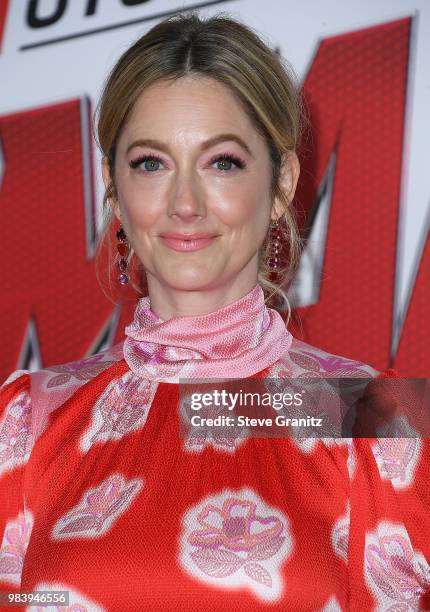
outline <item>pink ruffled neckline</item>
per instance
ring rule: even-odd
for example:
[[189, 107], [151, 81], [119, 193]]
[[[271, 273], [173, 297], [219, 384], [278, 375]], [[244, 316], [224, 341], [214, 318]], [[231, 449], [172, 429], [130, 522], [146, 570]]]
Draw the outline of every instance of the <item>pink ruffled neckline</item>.
[[169, 382], [178, 382], [180, 378], [241, 378], [250, 376], [266, 368], [276, 362], [289, 348], [292, 341], [292, 337], [279, 313], [265, 305], [263, 288], [258, 284], [248, 293], [238, 300], [206, 315], [180, 316], [164, 321], [151, 310], [149, 297], [141, 298], [136, 306], [133, 322], [125, 328], [126, 339], [123, 347], [124, 357], [131, 370], [140, 377], [155, 380]]

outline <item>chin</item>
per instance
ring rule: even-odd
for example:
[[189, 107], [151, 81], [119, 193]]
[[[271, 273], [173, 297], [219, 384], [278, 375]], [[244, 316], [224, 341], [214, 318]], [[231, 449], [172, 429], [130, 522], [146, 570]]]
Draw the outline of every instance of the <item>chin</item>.
[[169, 286], [171, 289], [187, 291], [195, 291], [207, 289], [209, 287], [217, 284], [217, 275], [205, 273], [203, 269], [189, 271], [181, 270], [175, 268], [170, 273], [158, 275], [159, 280], [165, 285]]

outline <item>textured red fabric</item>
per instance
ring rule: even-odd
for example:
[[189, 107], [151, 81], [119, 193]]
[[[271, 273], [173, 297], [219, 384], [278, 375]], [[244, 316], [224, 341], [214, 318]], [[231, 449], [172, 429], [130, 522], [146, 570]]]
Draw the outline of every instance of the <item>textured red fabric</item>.
[[[15, 371], [0, 390], [0, 591], [66, 590], [70, 593], [69, 612], [106, 610], [114, 612], [133, 611], [287, 611], [422, 610], [430, 581], [430, 489], [428, 485], [429, 440], [418, 438], [276, 438], [204, 436], [196, 439], [180, 436], [180, 386], [176, 383], [146, 379], [131, 370], [120, 345], [90, 358], [30, 373]], [[378, 373], [365, 364], [325, 352], [293, 338], [288, 350], [280, 359], [253, 373], [252, 378], [294, 379], [352, 377], [370, 379], [369, 390], [384, 390], [391, 373]], [[256, 337], [251, 333], [250, 352]]]

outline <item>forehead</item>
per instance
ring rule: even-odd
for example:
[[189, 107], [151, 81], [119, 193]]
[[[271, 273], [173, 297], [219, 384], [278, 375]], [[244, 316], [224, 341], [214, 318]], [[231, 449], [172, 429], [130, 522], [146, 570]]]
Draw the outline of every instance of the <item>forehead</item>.
[[245, 136], [253, 147], [265, 144], [250, 120], [241, 103], [228, 87], [209, 77], [188, 75], [172, 81], [158, 81], [146, 89], [136, 100], [124, 130], [126, 136], [145, 131], [145, 135], [170, 139], [174, 137], [202, 134], [205, 138], [215, 132], [234, 132]]

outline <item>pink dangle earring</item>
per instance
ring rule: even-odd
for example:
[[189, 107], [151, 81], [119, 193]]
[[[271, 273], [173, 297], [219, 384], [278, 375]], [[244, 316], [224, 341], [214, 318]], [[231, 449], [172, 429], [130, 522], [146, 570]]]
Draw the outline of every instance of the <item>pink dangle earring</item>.
[[116, 233], [117, 243], [117, 250], [120, 258], [117, 262], [117, 266], [120, 273], [117, 279], [120, 285], [124, 285], [128, 284], [129, 280], [129, 276], [126, 272], [128, 265], [127, 258], [129, 251], [129, 246], [127, 242], [127, 237], [124, 230], [122, 225]]
[[269, 242], [267, 252], [267, 265], [271, 271], [271, 276], [276, 276], [276, 274], [279, 270], [280, 264], [281, 236], [281, 231], [279, 225], [279, 219], [275, 220], [277, 221], [272, 221], [270, 226], [269, 235]]

